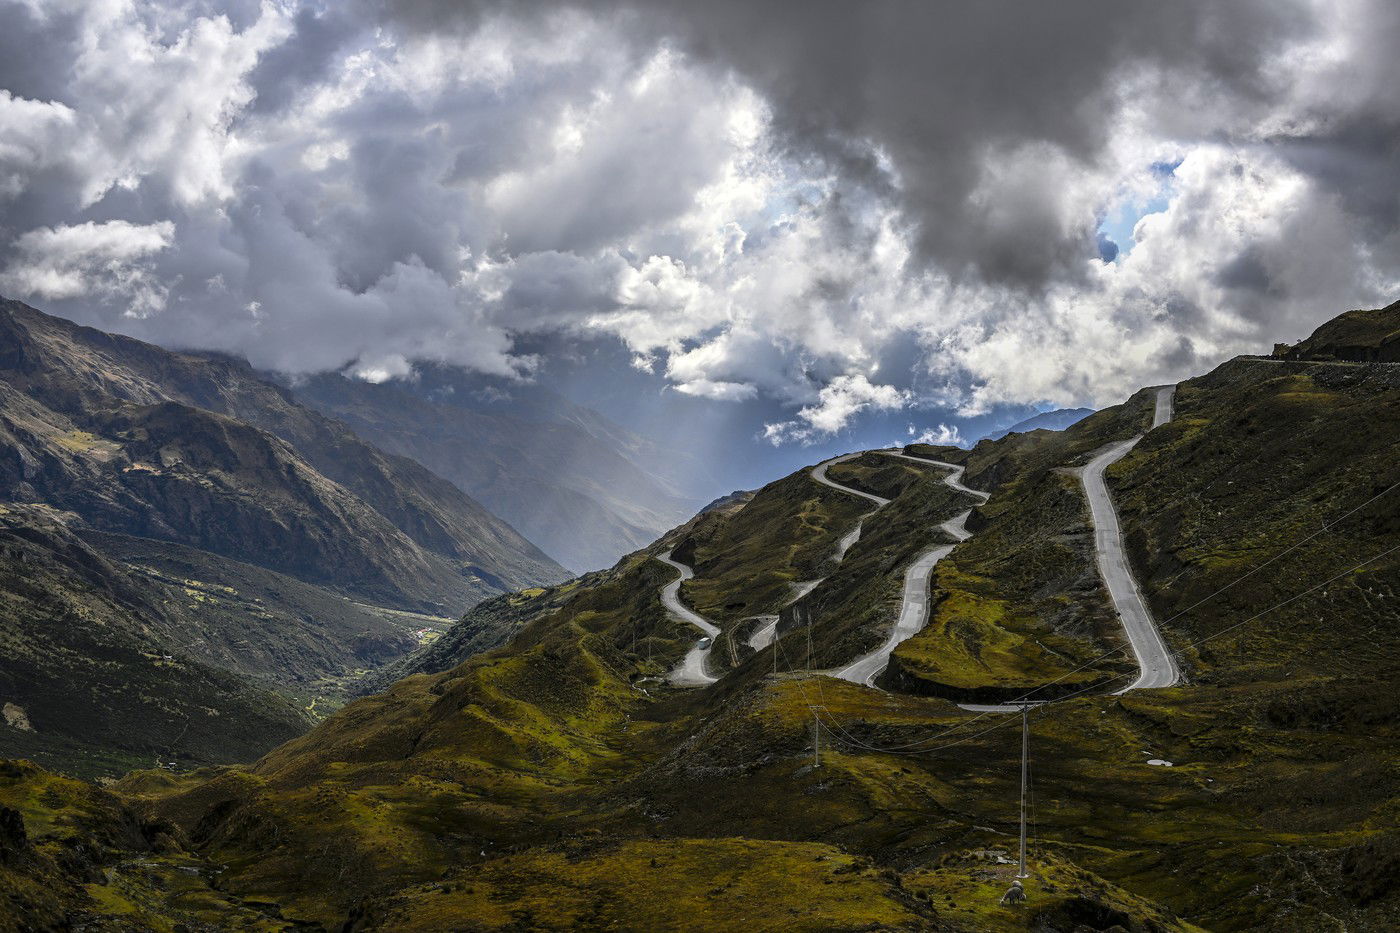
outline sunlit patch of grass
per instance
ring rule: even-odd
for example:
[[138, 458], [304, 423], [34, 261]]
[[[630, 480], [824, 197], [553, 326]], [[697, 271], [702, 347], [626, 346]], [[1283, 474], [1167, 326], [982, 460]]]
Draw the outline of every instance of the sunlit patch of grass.
[[893, 930], [926, 928], [932, 916], [909, 902], [887, 877], [867, 861], [821, 844], [728, 838], [630, 841], [614, 845], [558, 847], [489, 860], [436, 883], [405, 892], [383, 906], [382, 923], [402, 930], [515, 929], [523, 926], [543, 929], [637, 927], [653, 930], [751, 930], [756, 929]]

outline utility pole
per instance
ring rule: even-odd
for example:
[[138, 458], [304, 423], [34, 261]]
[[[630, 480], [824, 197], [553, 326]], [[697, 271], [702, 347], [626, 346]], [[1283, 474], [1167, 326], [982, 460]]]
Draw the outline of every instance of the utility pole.
[[807, 619], [806, 632], [807, 645], [806, 652], [806, 667], [809, 673], [811, 669], [812, 653], [812, 622], [810, 614]]
[[813, 769], [820, 768], [820, 721], [817, 710], [822, 707], [814, 706], [809, 706], [813, 716], [813, 756], [814, 754]]
[[1021, 769], [1020, 820], [1020, 843], [1019, 866], [1016, 878], [1023, 879], [1028, 877], [1026, 848], [1027, 844], [1027, 791], [1029, 740], [1029, 725], [1028, 714], [1029, 706], [1022, 704], [1021, 709], [1023, 723]]

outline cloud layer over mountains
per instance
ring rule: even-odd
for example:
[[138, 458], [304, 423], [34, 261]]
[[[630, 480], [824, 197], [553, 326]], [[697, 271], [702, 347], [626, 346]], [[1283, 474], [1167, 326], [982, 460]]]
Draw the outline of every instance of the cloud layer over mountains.
[[303, 3], [0, 0], [0, 292], [88, 322], [166, 344], [226, 349], [290, 373], [349, 367], [372, 380], [407, 374], [415, 360], [445, 360], [508, 378], [547, 378], [550, 361], [519, 347], [614, 339], [679, 393], [739, 403], [761, 399], [786, 413], [755, 429], [776, 443], [822, 439], [873, 412], [905, 408], [976, 413], [1002, 403], [1096, 404], [1308, 329], [1345, 307], [1381, 304], [1400, 291], [1400, 7], [1388, 0], [1286, 0], [933, 4], [877, 2]]

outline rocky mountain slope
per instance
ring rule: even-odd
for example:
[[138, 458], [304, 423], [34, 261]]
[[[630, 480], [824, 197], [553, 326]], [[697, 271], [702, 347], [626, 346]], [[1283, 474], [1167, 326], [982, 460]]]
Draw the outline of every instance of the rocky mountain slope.
[[[290, 570], [410, 608], [435, 608], [455, 613], [486, 595], [568, 575], [525, 539], [449, 483], [406, 458], [390, 456], [365, 443], [344, 426], [295, 403], [282, 389], [260, 378], [244, 362], [174, 353], [50, 317], [14, 301], [0, 305], [0, 375], [6, 394], [8, 487], [55, 498], [95, 524], [193, 545], [224, 555], [282, 569], [286, 560], [299, 562]], [[229, 515], [205, 515], [205, 508], [227, 510]]]
[[0, 748], [86, 773], [118, 772], [155, 760], [230, 761], [252, 757], [306, 728], [318, 701], [334, 702], [344, 681], [402, 655], [481, 599], [521, 587], [564, 580], [569, 574], [499, 519], [419, 464], [381, 452], [236, 362], [175, 353], [71, 324], [15, 302], [0, 302], [0, 525], [9, 545], [0, 551], [0, 623], [8, 655], [0, 670], [0, 701], [24, 713], [27, 729], [0, 728]]
[[[515, 633], [509, 642], [451, 668], [407, 677], [246, 766], [181, 774], [136, 772], [105, 793], [20, 765], [0, 775], [1, 824], [26, 840], [0, 874], [11, 903], [83, 918], [96, 914], [191, 927], [254, 914], [273, 929], [547, 929], [572, 927], [1008, 930], [1381, 930], [1400, 924], [1400, 898], [1389, 883], [1400, 863], [1400, 702], [1391, 688], [1400, 665], [1400, 506], [1400, 465], [1400, 366], [1339, 361], [1302, 357], [1292, 360], [1239, 359], [1178, 387], [1176, 418], [1151, 429], [1155, 391], [1146, 390], [1061, 432], [1030, 431], [960, 451], [912, 447], [911, 455], [959, 460], [968, 484], [993, 493], [966, 521], [973, 536], [936, 565], [929, 625], [898, 648], [878, 690], [828, 674], [882, 640], [899, 611], [901, 573], [915, 554], [942, 539], [938, 526], [971, 506], [937, 468], [875, 452], [829, 467], [829, 478], [888, 499], [838, 563], [833, 550], [870, 506], [798, 472], [702, 513], [603, 573], [501, 599], [470, 625]], [[1108, 473], [1133, 571], [1188, 680], [1174, 687], [1114, 695], [1115, 677], [1134, 667], [1098, 575], [1078, 467], [1107, 444], [1146, 432], [1141, 442]], [[967, 712], [954, 702], [1073, 682], [1031, 715], [1032, 795], [1029, 905], [1017, 911], [996, 904], [1012, 875], [1019, 812], [1020, 716]], [[719, 626], [710, 687], [676, 690], [665, 680], [699, 634], [664, 611], [658, 595], [676, 571], [654, 558], [667, 550], [695, 569], [680, 598]], [[757, 616], [780, 615], [776, 640], [757, 651], [747, 644]], [[794, 602], [793, 583], [821, 580]]]
[[611, 566], [620, 556], [644, 545], [691, 514], [698, 504], [684, 495], [659, 467], [664, 453], [649, 449], [644, 441], [592, 413], [555, 399], [536, 405], [502, 406], [468, 388], [465, 375], [447, 366], [429, 366], [410, 383], [400, 380], [377, 384], [330, 373], [291, 386], [295, 399], [349, 425], [356, 433], [382, 449], [415, 459], [491, 508], [566, 567], [579, 572]]

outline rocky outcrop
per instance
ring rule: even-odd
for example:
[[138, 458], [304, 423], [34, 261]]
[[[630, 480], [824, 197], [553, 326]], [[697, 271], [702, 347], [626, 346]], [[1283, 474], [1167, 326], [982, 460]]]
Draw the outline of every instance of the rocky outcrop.
[[1291, 360], [1400, 363], [1400, 301], [1383, 308], [1350, 311], [1322, 325], [1309, 337], [1295, 345], [1276, 344], [1272, 355], [1274, 359]]

